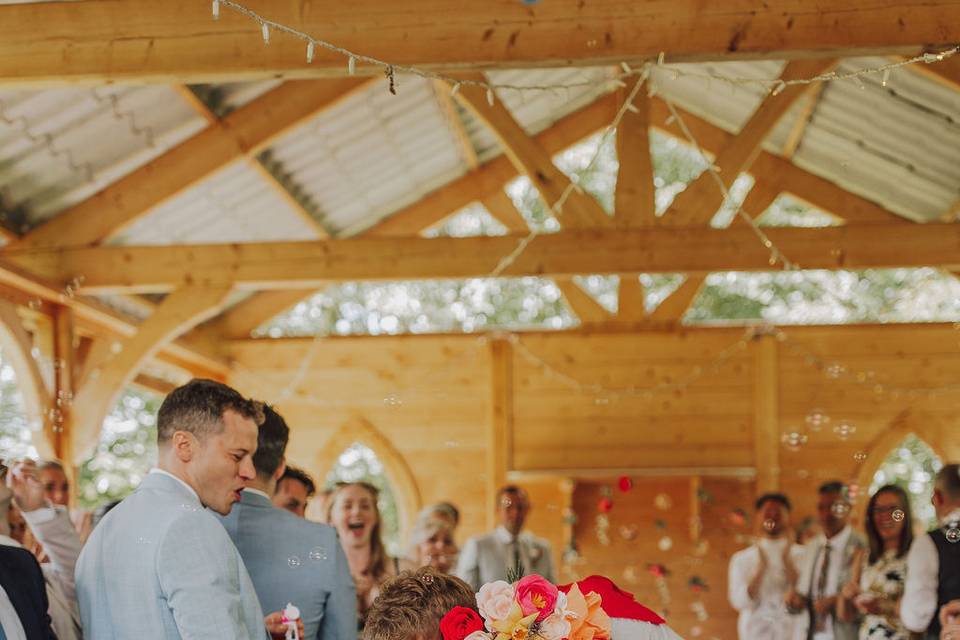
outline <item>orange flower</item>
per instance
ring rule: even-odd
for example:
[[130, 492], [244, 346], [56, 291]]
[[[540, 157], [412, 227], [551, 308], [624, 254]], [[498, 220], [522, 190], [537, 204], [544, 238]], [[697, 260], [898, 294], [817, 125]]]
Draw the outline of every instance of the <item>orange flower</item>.
[[571, 629], [568, 640], [609, 640], [611, 632], [611, 620], [601, 607], [601, 596], [595, 592], [589, 592], [585, 597], [581, 592], [578, 586], [575, 582], [571, 587], [567, 595], [568, 600], [567, 611], [575, 614], [570, 621]]

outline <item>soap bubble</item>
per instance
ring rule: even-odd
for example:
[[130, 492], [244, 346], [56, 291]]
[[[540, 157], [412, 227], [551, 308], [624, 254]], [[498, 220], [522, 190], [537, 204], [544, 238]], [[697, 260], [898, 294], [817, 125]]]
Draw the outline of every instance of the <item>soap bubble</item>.
[[291, 556], [287, 559], [287, 563], [290, 568], [299, 568], [302, 563], [301, 559], [297, 556]]
[[905, 519], [905, 515], [904, 511], [900, 509], [897, 509], [892, 512], [891, 516], [893, 520], [897, 522], [901, 522]]
[[669, 536], [665, 536], [660, 538], [657, 544], [659, 550], [666, 552], [672, 548], [673, 544], [672, 540]]
[[325, 548], [321, 546], [318, 546], [311, 549], [308, 556], [310, 560], [317, 561], [325, 561], [328, 557], [327, 552]]

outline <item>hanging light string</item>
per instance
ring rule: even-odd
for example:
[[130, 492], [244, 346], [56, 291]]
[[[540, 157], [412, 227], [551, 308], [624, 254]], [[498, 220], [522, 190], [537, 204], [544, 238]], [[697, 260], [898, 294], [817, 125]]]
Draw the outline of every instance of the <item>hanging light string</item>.
[[665, 104], [689, 143], [703, 159], [707, 166], [707, 170], [723, 196], [725, 202], [736, 203], [736, 215], [746, 222], [763, 245], [770, 253], [769, 264], [773, 266], [780, 262], [786, 270], [794, 270], [798, 268], [796, 264], [790, 260], [777, 248], [769, 237], [757, 223], [754, 218], [745, 212], [740, 201], [732, 197], [726, 185], [720, 176], [718, 167], [711, 161], [695, 138], [677, 109], [669, 99], [663, 98]]
[[[250, 19], [257, 24], [265, 44], [269, 44], [272, 31], [281, 32], [306, 42], [306, 60], [308, 64], [313, 62], [318, 47], [346, 57], [348, 73], [354, 75], [358, 62], [381, 68], [388, 79], [393, 79], [396, 74], [407, 74], [429, 79], [442, 80], [452, 85], [454, 94], [463, 85], [478, 86], [490, 90], [539, 91], [605, 86], [611, 83], [623, 85], [625, 81], [642, 73], [640, 69], [625, 70], [614, 77], [601, 80], [587, 79], [573, 82], [529, 85], [520, 85], [488, 82], [480, 80], [456, 78], [413, 66], [397, 64], [352, 51], [289, 26], [269, 19], [235, 0], [212, 0], [212, 14], [214, 19], [219, 19], [222, 8], [230, 9]], [[735, 86], [760, 86], [775, 94], [792, 85], [801, 85], [838, 80], [858, 80], [864, 76], [881, 75], [884, 86], [892, 71], [908, 65], [921, 64], [935, 64], [960, 52], [960, 45], [937, 53], [928, 52], [906, 59], [860, 70], [844, 72], [831, 71], [809, 78], [794, 79], [785, 81], [779, 78], [754, 78], [722, 75], [669, 67], [676, 78], [686, 77], [720, 81]], [[658, 66], [664, 66], [666, 52], [661, 52], [656, 61]]]
[[[633, 103], [650, 74], [650, 66], [646, 64], [633, 88], [619, 109], [614, 119], [604, 130], [601, 136], [596, 149], [587, 165], [572, 176], [558, 199], [552, 204], [545, 201], [548, 209], [559, 222], [561, 218], [564, 205], [574, 191], [583, 194], [583, 189], [579, 185], [580, 179], [593, 168], [601, 156], [603, 148], [617, 128], [627, 112], [637, 110]], [[537, 229], [533, 228], [511, 253], [503, 257], [488, 277], [498, 277], [515, 262], [539, 233]], [[624, 64], [625, 72], [633, 75], [634, 71]]]
[[779, 341], [785, 343], [789, 351], [794, 355], [801, 358], [805, 364], [832, 379], [850, 382], [871, 390], [879, 397], [887, 396], [891, 399], [897, 399], [901, 396], [912, 398], [925, 394], [932, 397], [947, 393], [960, 392], [960, 382], [936, 386], [904, 386], [887, 384], [879, 381], [875, 370], [852, 367], [846, 363], [832, 358], [823, 357], [811, 348], [791, 337], [783, 330], [777, 329], [773, 333]]

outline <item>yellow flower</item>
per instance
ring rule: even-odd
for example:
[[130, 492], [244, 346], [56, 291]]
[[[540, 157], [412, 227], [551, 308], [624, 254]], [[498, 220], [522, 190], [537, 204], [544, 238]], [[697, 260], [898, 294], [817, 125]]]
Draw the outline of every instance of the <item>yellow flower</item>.
[[494, 622], [492, 626], [498, 633], [495, 640], [527, 640], [529, 635], [529, 626], [537, 619], [538, 611], [525, 617], [524, 617], [518, 603], [514, 601], [509, 614], [506, 618]]

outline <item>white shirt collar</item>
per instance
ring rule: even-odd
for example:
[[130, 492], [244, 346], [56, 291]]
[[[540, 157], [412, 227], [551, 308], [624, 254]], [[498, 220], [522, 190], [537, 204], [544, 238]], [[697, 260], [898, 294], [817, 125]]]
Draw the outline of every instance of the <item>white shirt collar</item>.
[[494, 534], [498, 540], [504, 544], [511, 544], [515, 538], [518, 540], [524, 536], [522, 531], [516, 536], [510, 533], [502, 524], [495, 529]]
[[945, 515], [945, 517], [940, 520], [940, 524], [945, 524], [960, 521], [960, 508], [959, 508], [952, 511]]
[[22, 548], [21, 544], [10, 536], [0, 534], [0, 546], [7, 546], [11, 547]]
[[263, 491], [255, 488], [249, 487], [244, 487], [243, 491], [252, 493], [263, 497], [267, 499], [272, 501], [271, 497]]
[[200, 502], [199, 496], [195, 490], [188, 484], [183, 480], [177, 476], [165, 470], [158, 468], [152, 468], [149, 472], [149, 474], [162, 474], [174, 479], [181, 484]]
[[824, 545], [829, 543], [832, 550], [841, 550], [846, 547], [848, 541], [852, 532], [851, 526], [849, 524], [832, 538], [827, 538], [824, 534]]

